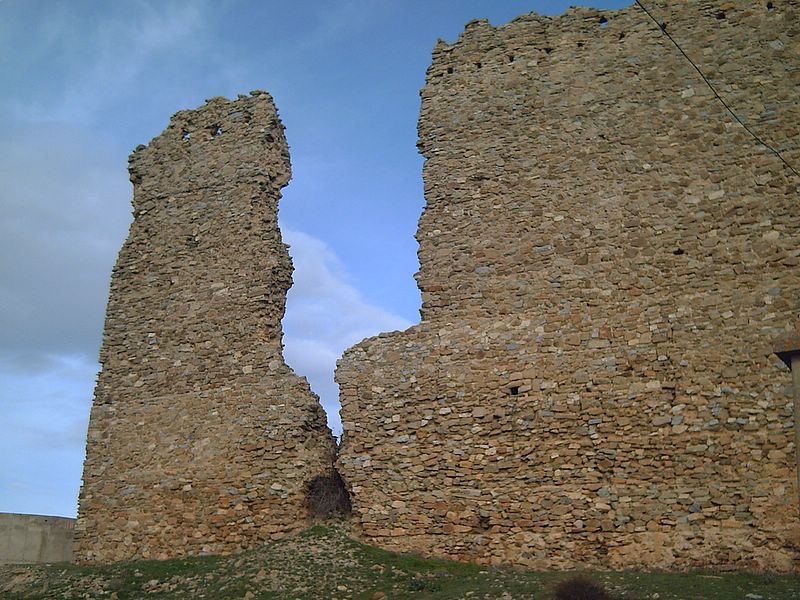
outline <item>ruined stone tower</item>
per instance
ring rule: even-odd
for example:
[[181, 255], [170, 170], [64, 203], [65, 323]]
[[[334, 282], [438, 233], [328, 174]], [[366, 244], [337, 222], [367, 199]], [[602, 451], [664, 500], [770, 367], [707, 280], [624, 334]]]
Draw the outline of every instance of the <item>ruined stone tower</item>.
[[100, 360], [102, 364], [92, 408], [76, 538], [76, 557], [83, 561], [110, 561], [236, 551], [304, 525], [304, 488], [309, 479], [330, 472], [335, 448], [322, 408], [305, 380], [295, 375], [283, 360], [281, 320], [293, 269], [276, 220], [281, 188], [291, 179], [288, 149], [272, 98], [262, 91], [231, 102], [218, 97], [196, 110], [176, 113], [166, 130], [147, 146], [139, 146], [129, 160], [134, 192], [134, 221], [114, 269]]
[[[386, 547], [483, 562], [510, 562], [537, 568], [608, 567], [684, 568], [708, 565], [798, 571], [798, 493], [794, 478], [793, 420], [789, 373], [771, 353], [772, 339], [791, 327], [800, 311], [800, 214], [797, 176], [731, 117], [690, 63], [636, 6], [612, 13], [580, 8], [550, 19], [530, 13], [496, 29], [484, 21], [471, 22], [455, 44], [438, 43], [422, 94], [418, 144], [423, 154], [426, 204], [418, 229], [422, 322], [409, 330], [368, 339], [347, 351], [338, 366], [344, 433], [338, 468], [352, 490], [355, 525], [362, 538]], [[797, 167], [800, 163], [800, 39], [798, 1], [762, 2], [694, 0], [646, 3], [746, 122]]]

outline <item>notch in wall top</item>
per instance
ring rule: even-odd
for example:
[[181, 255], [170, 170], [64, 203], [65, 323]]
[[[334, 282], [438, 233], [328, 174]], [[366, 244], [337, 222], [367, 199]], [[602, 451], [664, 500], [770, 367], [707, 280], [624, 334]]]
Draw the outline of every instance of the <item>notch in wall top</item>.
[[485, 18], [483, 19], [475, 19], [468, 22], [464, 27], [465, 31], [468, 30], [478, 28], [486, 28], [484, 27], [492, 28], [490, 22]]

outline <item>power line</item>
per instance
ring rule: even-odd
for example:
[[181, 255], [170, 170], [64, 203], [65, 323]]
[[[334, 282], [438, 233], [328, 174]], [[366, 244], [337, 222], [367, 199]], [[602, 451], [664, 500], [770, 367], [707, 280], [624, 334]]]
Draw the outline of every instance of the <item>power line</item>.
[[636, 3], [658, 27], [661, 32], [669, 39], [686, 59], [697, 71], [716, 97], [739, 124], [758, 142], [776, 155], [795, 176], [800, 176], [800, 173], [789, 163], [784, 158], [779, 151], [774, 148], [755, 133], [745, 122], [741, 120], [723, 98], [722, 98], [713, 85], [697, 65], [686, 53], [668, 31], [665, 23], [660, 23], [647, 8], [643, 5], [641, 1], [636, 0]]

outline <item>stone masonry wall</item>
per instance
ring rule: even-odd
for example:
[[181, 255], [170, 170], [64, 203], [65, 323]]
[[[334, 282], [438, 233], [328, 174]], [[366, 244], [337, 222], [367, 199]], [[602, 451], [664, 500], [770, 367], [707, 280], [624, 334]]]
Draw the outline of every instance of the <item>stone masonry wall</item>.
[[297, 377], [283, 361], [281, 320], [293, 269], [277, 223], [277, 202], [291, 176], [288, 149], [272, 98], [262, 91], [231, 101], [216, 97], [197, 110], [177, 112], [164, 132], [130, 156], [130, 173], [134, 188], [134, 220], [113, 273], [100, 360], [102, 364], [92, 409], [75, 544], [76, 559], [86, 562], [172, 557], [188, 554], [232, 552], [303, 527], [305, 485], [312, 477], [331, 472], [335, 446], [322, 408], [304, 378]]
[[[635, 6], [614, 13], [578, 8], [553, 19], [530, 13], [496, 29], [484, 21], [471, 22], [456, 43], [436, 45], [423, 93], [419, 129], [427, 204], [418, 228], [422, 322], [409, 330], [368, 339], [347, 351], [338, 366], [344, 434], [338, 467], [353, 493], [355, 528], [361, 537], [382, 546], [453, 558], [543, 568], [684, 568], [710, 566], [800, 571], [800, 524], [795, 476], [792, 402], [789, 371], [770, 353], [773, 339], [792, 327], [800, 311], [800, 227], [798, 178], [733, 120], [696, 71], [640, 9]], [[648, 5], [744, 120], [798, 168], [800, 164], [800, 4], [795, 0], [761, 2], [692, 0], [672, 2], [650, 0]]]

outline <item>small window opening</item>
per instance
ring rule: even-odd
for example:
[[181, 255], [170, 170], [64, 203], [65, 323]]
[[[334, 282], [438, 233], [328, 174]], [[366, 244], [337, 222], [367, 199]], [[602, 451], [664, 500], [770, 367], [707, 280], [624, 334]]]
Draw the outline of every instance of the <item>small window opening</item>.
[[220, 126], [215, 126], [211, 128], [213, 136], [216, 137], [222, 134], [222, 131]]
[[685, 253], [685, 252], [682, 248], [678, 248], [672, 252], [675, 255], [684, 255]]
[[774, 10], [774, 6], [773, 2], [767, 2], [766, 6], [767, 10], [771, 12], [772, 11]]
[[477, 69], [481, 69], [482, 68], [482, 64], [481, 62], [477, 62], [476, 64], [475, 62], [475, 67], [476, 65]]
[[544, 48], [546, 54], [550, 54], [553, 50], [553, 48], [549, 47]]
[[599, 24], [601, 28], [605, 28], [608, 24], [608, 20], [605, 16], [601, 16], [599, 20]]
[[183, 131], [182, 134], [182, 140], [186, 141], [190, 140], [191, 136], [191, 133], [187, 131]]
[[726, 15], [724, 11], [719, 11], [721, 12], [717, 13], [716, 18], [719, 20], [724, 20], [726, 17]]
[[447, 69], [447, 73], [450, 74], [452, 74], [454, 71], [453, 67], [448, 67]]
[[584, 46], [584, 42], [578, 42], [577, 45], [580, 49], [581, 48]]
[[518, 395], [519, 393], [519, 386], [511, 386], [509, 389], [511, 395], [514, 396]]
[[511, 54], [506, 58], [508, 58], [508, 62], [510, 63], [514, 62], [515, 58], [516, 57], [512, 54]]
[[625, 35], [626, 35], [625, 32], [620, 32], [619, 34], [619, 38], [620, 40], [624, 39]]

